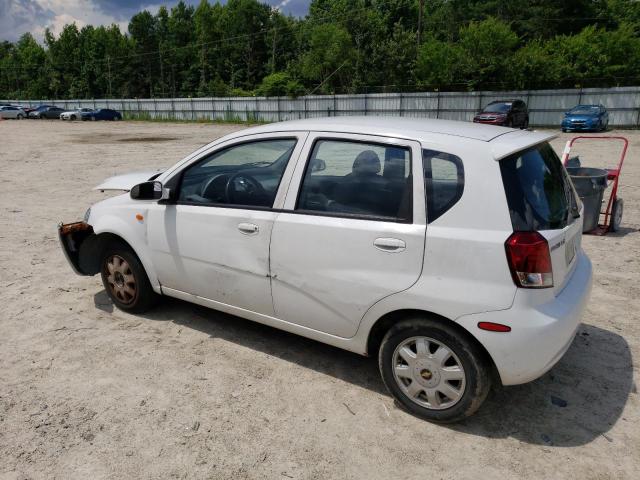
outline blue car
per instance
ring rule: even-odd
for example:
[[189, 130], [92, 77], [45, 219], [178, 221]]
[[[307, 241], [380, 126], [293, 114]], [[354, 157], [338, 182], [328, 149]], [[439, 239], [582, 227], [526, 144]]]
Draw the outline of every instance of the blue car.
[[81, 112], [81, 118], [83, 121], [88, 120], [93, 120], [91, 121], [100, 120], [111, 120], [115, 121], [122, 120], [122, 115], [120, 112], [110, 109], [98, 109], [93, 111], [85, 112]]
[[602, 131], [607, 128], [609, 120], [609, 113], [603, 105], [577, 105], [569, 111], [565, 113], [561, 126], [563, 132], [572, 131]]

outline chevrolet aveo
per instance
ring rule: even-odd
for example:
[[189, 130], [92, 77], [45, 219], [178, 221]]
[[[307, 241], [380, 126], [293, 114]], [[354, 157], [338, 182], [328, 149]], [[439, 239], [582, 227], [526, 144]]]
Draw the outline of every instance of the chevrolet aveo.
[[59, 226], [61, 245], [74, 270], [81, 275], [101, 275], [105, 289], [118, 309], [138, 313], [153, 307], [163, 294], [249, 319], [365, 355], [377, 356], [383, 381], [402, 407], [423, 418], [443, 422], [457, 421], [476, 412], [494, 384], [513, 385], [532, 381], [548, 371], [570, 347], [591, 291], [591, 263], [581, 248], [582, 207], [562, 164], [548, 142], [549, 134], [451, 121], [400, 118], [336, 117], [277, 123], [236, 132], [212, 142], [161, 173], [130, 174], [109, 179], [96, 189], [129, 191], [92, 205], [83, 221]]

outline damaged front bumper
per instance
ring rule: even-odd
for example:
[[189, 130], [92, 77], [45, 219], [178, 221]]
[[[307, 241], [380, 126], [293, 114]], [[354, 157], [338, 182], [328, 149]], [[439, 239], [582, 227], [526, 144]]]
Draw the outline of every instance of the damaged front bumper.
[[81, 221], [67, 224], [58, 223], [58, 234], [60, 243], [65, 256], [75, 273], [79, 275], [88, 276], [95, 275], [97, 272], [96, 266], [98, 258], [96, 254], [97, 239], [92, 226], [85, 222]]

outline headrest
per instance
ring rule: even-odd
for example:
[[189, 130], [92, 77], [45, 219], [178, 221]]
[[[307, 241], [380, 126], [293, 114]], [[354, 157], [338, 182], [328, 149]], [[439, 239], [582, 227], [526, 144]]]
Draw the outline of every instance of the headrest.
[[378, 156], [374, 151], [370, 150], [365, 150], [359, 154], [354, 161], [352, 171], [355, 175], [370, 175], [379, 173], [381, 169], [381, 164], [380, 160]]

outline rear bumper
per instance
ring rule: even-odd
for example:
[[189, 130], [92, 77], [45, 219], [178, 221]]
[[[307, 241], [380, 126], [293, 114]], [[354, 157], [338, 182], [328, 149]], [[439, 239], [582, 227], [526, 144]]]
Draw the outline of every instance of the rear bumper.
[[[535, 301], [535, 291], [518, 289], [513, 306], [506, 310], [464, 316], [457, 320], [481, 342], [491, 356], [498, 371], [503, 385], [515, 385], [535, 380], [552, 368], [562, 357], [571, 345], [590, 296], [592, 281], [592, 265], [585, 253], [580, 251], [577, 265], [569, 281], [559, 295], [549, 301], [540, 303]], [[501, 323], [509, 326], [513, 329], [507, 333], [491, 332], [479, 329], [476, 325], [482, 321]]]

